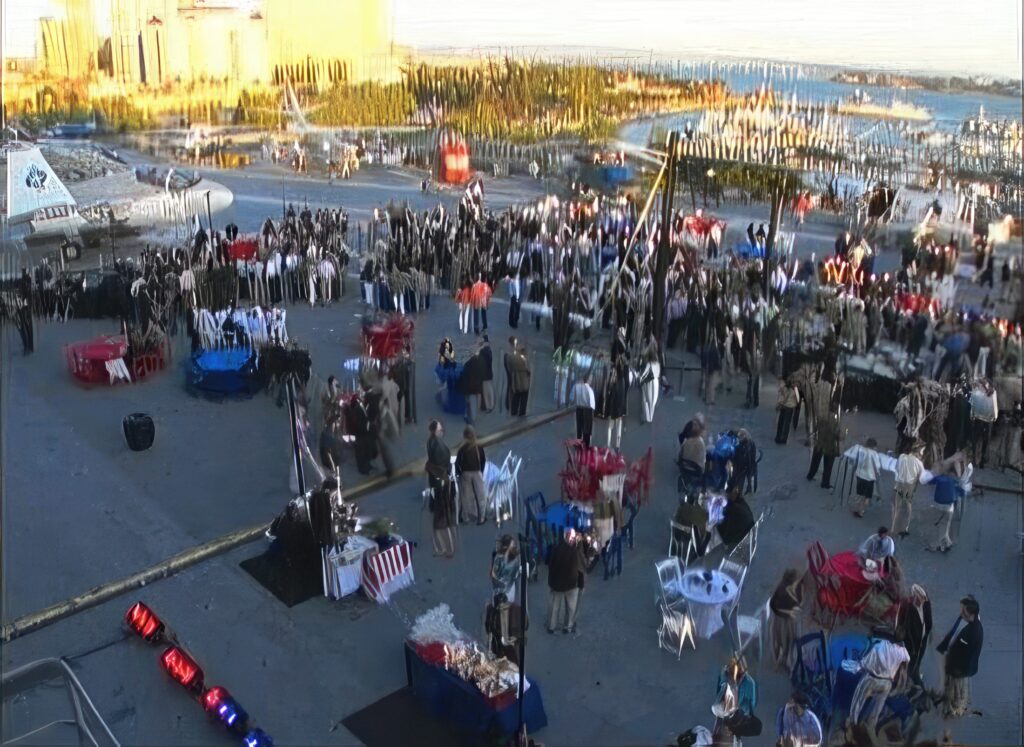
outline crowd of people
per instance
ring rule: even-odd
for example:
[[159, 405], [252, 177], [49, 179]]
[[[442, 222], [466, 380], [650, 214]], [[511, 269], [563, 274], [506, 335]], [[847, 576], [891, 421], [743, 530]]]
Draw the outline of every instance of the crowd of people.
[[[790, 253], [744, 257], [693, 240], [681, 211], [667, 228], [671, 259], [662, 281], [651, 260], [662, 237], [658, 219], [629, 198], [579, 193], [495, 212], [485, 209], [483, 182], [473, 181], [453, 213], [441, 206], [422, 214], [393, 204], [375, 211], [359, 270], [361, 296], [368, 308], [403, 316], [427, 311], [439, 292], [453, 297], [460, 335], [475, 335], [475, 345], [461, 363], [450, 337], [441, 342], [437, 364], [443, 370], [459, 367], [466, 425], [454, 456], [440, 419], [428, 423], [425, 505], [432, 521], [434, 555], [451, 558], [456, 552], [459, 524], [487, 522], [486, 455], [474, 429], [476, 413], [494, 411], [499, 401], [512, 417], [526, 416], [534, 371], [523, 340], [513, 334], [501, 356], [505, 391], [497, 391], [490, 332], [502, 325], [517, 333], [525, 310], [535, 331], [549, 326], [555, 351], [569, 350], [601, 338], [603, 370], [585, 370], [566, 389], [575, 411], [575, 436], [591, 449], [596, 415], [606, 418], [608, 449], [620, 451], [630, 389], [640, 389], [642, 423], [654, 422], [668, 364], [689, 353], [699, 361], [699, 380], [692, 388], [711, 409], [722, 390], [743, 392], [746, 408], [759, 409], [763, 375], [779, 374], [775, 444], [785, 448], [803, 420], [811, 454], [806, 479], [832, 490], [840, 458], [853, 459], [854, 493], [849, 508], [857, 521], [877, 513], [882, 471], [893, 471], [894, 485], [884, 525], [862, 543], [856, 554], [883, 610], [898, 606], [900, 619], [875, 629], [848, 717], [873, 732], [888, 693], [913, 687], [942, 704], [949, 718], [965, 714], [982, 643], [979, 601], [968, 595], [961, 600], [961, 616], [939, 646], [946, 659], [942, 692], [925, 689], [919, 666], [931, 635], [931, 602], [920, 584], [904, 588], [897, 550], [911, 535], [921, 481], [933, 486], [934, 535], [928, 549], [951, 552], [954, 509], [970, 493], [972, 473], [989, 465], [1021, 469], [1021, 390], [1024, 356], [1019, 315], [999, 314], [991, 297], [978, 308], [958, 303], [959, 246], [922, 235], [904, 254], [897, 273], [875, 273], [875, 254], [862, 238], [841, 233], [832, 255], [816, 262]], [[171, 329], [181, 310], [229, 307], [244, 298], [254, 303], [329, 302], [343, 293], [349, 258], [347, 214], [342, 210], [287, 207], [280, 222], [268, 217], [259, 230], [257, 252], [242, 259], [232, 255], [239, 227], [206, 231], [198, 220], [187, 246], [144, 251], [138, 262], [118, 265], [132, 301], [123, 313]], [[322, 465], [336, 471], [350, 448], [359, 474], [370, 474], [378, 457], [389, 475], [393, 469], [390, 441], [415, 420], [413, 351], [407, 344], [396, 356], [361, 368], [356, 388], [345, 389], [331, 376], [322, 399], [318, 447]], [[707, 491], [715, 445], [705, 415], [697, 414], [679, 433], [680, 502], [673, 521], [692, 535], [695, 556], [705, 556], [714, 544], [735, 549], [757, 523], [746, 496], [757, 491], [759, 451], [748, 428], [726, 427], [731, 449], [720, 490], [725, 497], [712, 531], [708, 507], [694, 497]], [[901, 376], [895, 432], [873, 434], [848, 453], [844, 407], [850, 360], [884, 348]], [[576, 633], [580, 598], [594, 549], [568, 529], [548, 556], [548, 633]], [[491, 556], [489, 617], [496, 650], [520, 645], [523, 632], [508, 628], [515, 615], [520, 553], [531, 552], [504, 535]], [[714, 739], [742, 740], [758, 707], [757, 687], [740, 651], [718, 677]], [[804, 573], [787, 569], [769, 602], [770, 651], [776, 665], [789, 672], [800, 622], [810, 611]], [[806, 693], [798, 692], [777, 712], [776, 727], [782, 744], [819, 745], [823, 725]], [[15, 318], [23, 324], [24, 307], [48, 314], [67, 303], [57, 280], [25, 275], [16, 290]], [[981, 240], [975, 282], [993, 289], [994, 249]], [[1017, 267], [1006, 261], [999, 303], [1019, 301]], [[508, 320], [497, 325], [491, 299], [505, 289]], [[656, 282], [664, 282], [664, 320], [655, 320]], [[750, 228], [749, 241], [763, 247], [766, 238]], [[880, 445], [893, 443], [891, 468]], [[803, 356], [787, 367], [788, 352]]]

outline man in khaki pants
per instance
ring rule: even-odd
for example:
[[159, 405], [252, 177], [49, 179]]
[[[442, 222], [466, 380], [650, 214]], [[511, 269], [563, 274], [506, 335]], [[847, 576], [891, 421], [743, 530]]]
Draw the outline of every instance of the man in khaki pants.
[[563, 537], [552, 550], [549, 565], [548, 581], [551, 597], [551, 604], [547, 624], [548, 633], [555, 633], [559, 627], [566, 634], [575, 632], [578, 600], [584, 574], [582, 555], [574, 530], [567, 528]]
[[908, 535], [912, 512], [912, 503], [915, 491], [924, 467], [919, 455], [922, 451], [920, 444], [915, 443], [910, 452], [902, 455], [898, 458], [896, 468], [895, 487], [893, 499], [893, 510], [891, 526], [893, 532], [902, 539]]

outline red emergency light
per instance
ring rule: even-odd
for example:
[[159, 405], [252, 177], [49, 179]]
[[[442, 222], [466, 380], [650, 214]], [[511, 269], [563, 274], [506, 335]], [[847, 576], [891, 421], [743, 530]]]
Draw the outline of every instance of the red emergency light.
[[202, 690], [204, 678], [203, 672], [199, 666], [184, 650], [177, 646], [173, 646], [164, 651], [161, 657], [161, 662], [165, 670], [171, 677], [184, 687], [197, 692]]
[[164, 631], [164, 623], [143, 602], [137, 602], [126, 613], [125, 620], [130, 629], [146, 641], [151, 642], [159, 641]]

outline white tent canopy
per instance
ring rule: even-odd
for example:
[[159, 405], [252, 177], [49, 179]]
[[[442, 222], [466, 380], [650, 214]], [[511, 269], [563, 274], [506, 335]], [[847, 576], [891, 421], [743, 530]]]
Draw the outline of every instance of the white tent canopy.
[[56, 175], [37, 147], [23, 149], [13, 149], [8, 152], [7, 185], [7, 216], [10, 223], [16, 223], [36, 218], [37, 211], [51, 209], [55, 214], [47, 217], [69, 217], [75, 212], [76, 202], [65, 186]]

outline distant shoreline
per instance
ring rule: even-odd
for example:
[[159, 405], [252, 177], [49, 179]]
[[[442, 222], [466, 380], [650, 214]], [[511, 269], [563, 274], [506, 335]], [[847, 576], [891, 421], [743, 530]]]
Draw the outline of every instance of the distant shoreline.
[[966, 93], [980, 93], [1015, 98], [1021, 97], [1021, 81], [994, 80], [990, 78], [977, 76], [938, 76], [908, 75], [854, 70], [839, 72], [830, 78], [830, 82], [859, 85], [869, 85], [882, 87], [914, 89], [953, 94]]

